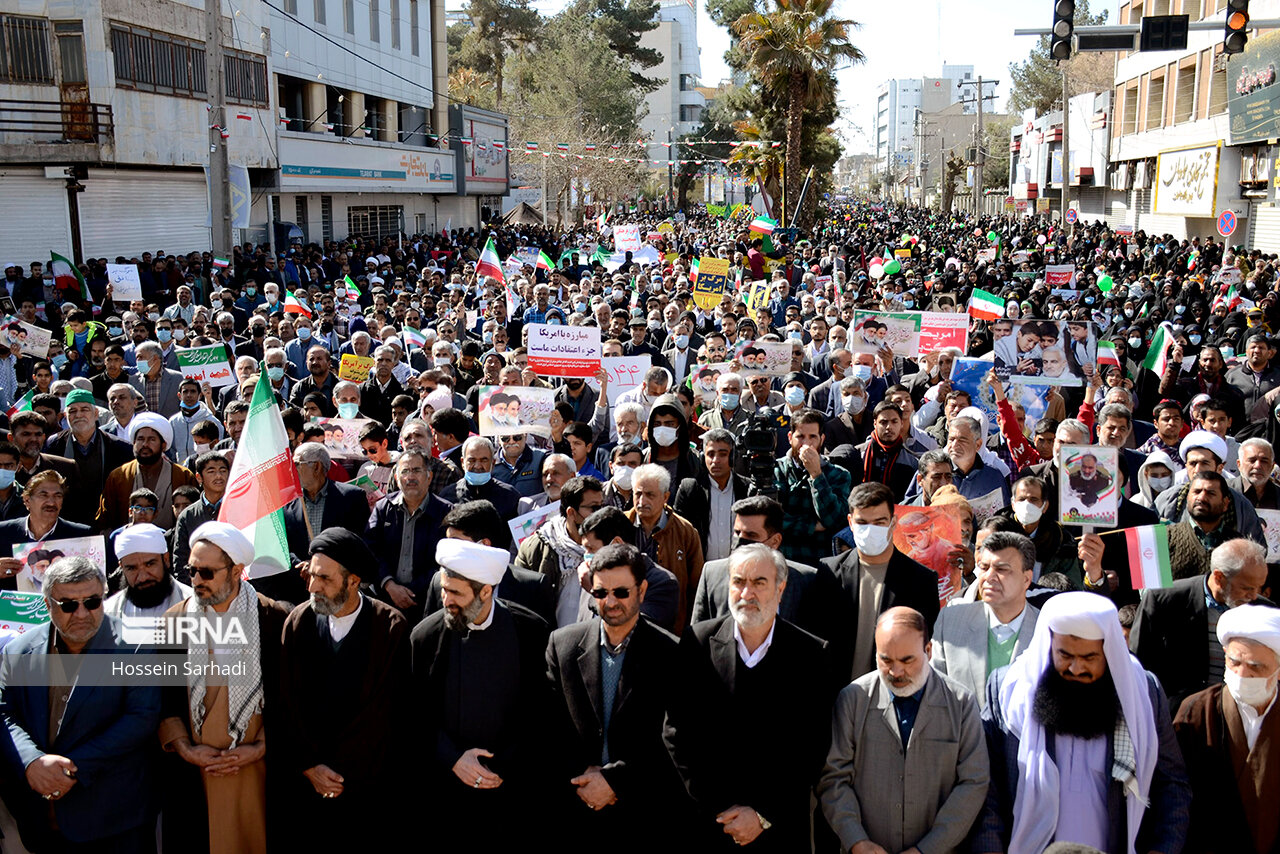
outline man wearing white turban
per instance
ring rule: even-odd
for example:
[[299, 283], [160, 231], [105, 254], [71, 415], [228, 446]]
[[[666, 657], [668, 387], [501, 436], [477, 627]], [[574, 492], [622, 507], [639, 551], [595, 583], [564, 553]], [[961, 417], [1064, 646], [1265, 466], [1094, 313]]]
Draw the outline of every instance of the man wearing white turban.
[[521, 606], [495, 598], [494, 590], [508, 569], [508, 551], [460, 539], [442, 539], [434, 554], [442, 573], [441, 586], [444, 607], [423, 619], [410, 633], [412, 717], [422, 719], [415, 741], [425, 747], [421, 766], [428, 769], [426, 794], [440, 815], [449, 817], [435, 826], [433, 836], [441, 848], [462, 850], [474, 846], [476, 828], [492, 827], [495, 819], [513, 830], [495, 837], [529, 841], [530, 830], [543, 825], [534, 811], [546, 770], [536, 754], [545, 737], [544, 724], [549, 718], [544, 687], [549, 626], [539, 616]]
[[991, 789], [975, 830], [975, 852], [1041, 852], [1054, 841], [1087, 845], [1109, 854], [1181, 851], [1186, 837], [1191, 794], [1162, 689], [1128, 652], [1115, 606], [1106, 598], [1087, 592], [1069, 592], [1050, 598], [1043, 608], [1029, 649], [1006, 668], [993, 673], [987, 683], [988, 705], [984, 718], [992, 771]]
[[1224, 681], [1186, 698], [1173, 722], [1186, 762], [1192, 789], [1191, 819], [1186, 851], [1266, 854], [1275, 850], [1280, 834], [1280, 813], [1275, 806], [1280, 797], [1280, 715], [1273, 714], [1280, 671], [1280, 609], [1249, 603], [1224, 612], [1217, 624], [1217, 635], [1225, 653]]
[[110, 597], [104, 605], [107, 615], [121, 617], [160, 617], [169, 608], [192, 595], [192, 588], [175, 579], [171, 571], [169, 551], [164, 531], [153, 524], [141, 523], [125, 527], [114, 539], [114, 548], [122, 576], [122, 589]]
[[188, 469], [169, 460], [165, 452], [173, 444], [173, 428], [168, 420], [153, 412], [142, 412], [134, 416], [129, 425], [129, 437], [135, 458], [112, 471], [105, 480], [96, 520], [97, 527], [110, 532], [128, 522], [129, 496], [135, 489], [146, 488], [156, 493], [158, 500], [154, 524], [165, 529], [173, 528], [176, 520], [172, 499], [173, 490], [186, 485], [200, 486], [196, 476]]

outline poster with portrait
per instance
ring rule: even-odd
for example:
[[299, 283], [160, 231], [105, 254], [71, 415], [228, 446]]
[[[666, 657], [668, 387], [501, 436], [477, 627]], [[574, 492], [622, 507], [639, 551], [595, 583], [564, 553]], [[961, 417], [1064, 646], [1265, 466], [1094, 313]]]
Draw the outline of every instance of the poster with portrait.
[[105, 537], [99, 535], [86, 537], [57, 539], [15, 544], [12, 549], [12, 555], [21, 561], [23, 566], [16, 578], [17, 590], [25, 592], [41, 592], [45, 571], [52, 562], [62, 557], [86, 557], [99, 566], [106, 567]]
[[939, 603], [944, 606], [962, 591], [962, 566], [957, 564], [951, 556], [952, 551], [960, 546], [962, 537], [959, 519], [947, 511], [947, 507], [898, 506], [895, 511], [897, 522], [894, 532], [894, 545], [900, 551], [927, 568], [935, 572], [938, 578]]
[[509, 520], [508, 524], [512, 537], [513, 543], [516, 548], [526, 539], [536, 533], [539, 528], [549, 520], [559, 516], [560, 502], [556, 501]]
[[361, 429], [373, 419], [359, 418], [352, 419], [316, 417], [311, 419], [311, 423], [320, 425], [324, 430], [324, 445], [332, 457], [339, 459], [363, 460], [365, 456], [358, 440]]
[[749, 342], [743, 342], [737, 345], [737, 360], [741, 363], [744, 374], [757, 375], [783, 376], [791, 371], [791, 345], [789, 341], [777, 342], [758, 340]]
[[550, 416], [555, 404], [555, 389], [520, 386], [482, 386], [479, 391], [479, 406], [478, 419], [481, 435], [490, 437], [529, 434], [550, 437]]
[[[972, 405], [980, 409], [986, 415], [988, 436], [998, 432], [997, 407], [993, 389], [984, 379], [992, 367], [992, 362], [987, 359], [960, 357], [954, 360], [951, 379], [953, 389], [964, 391], [969, 394]], [[1026, 429], [1029, 435], [1036, 423], [1047, 411], [1050, 386], [1016, 382], [1006, 385], [1006, 394], [1009, 402], [1020, 404], [1026, 413]]]
[[856, 353], [877, 353], [885, 346], [891, 347], [895, 355], [913, 359], [920, 353], [921, 312], [904, 312], [898, 313], [855, 311], [852, 330], [848, 338], [849, 349]]
[[1097, 358], [1097, 336], [1094, 324], [1087, 321], [1061, 321], [1030, 319], [1011, 320], [1006, 318], [991, 322], [995, 368], [1000, 379], [1034, 383], [1038, 385], [1082, 386], [1095, 369]]
[[17, 344], [22, 355], [40, 359], [47, 359], [51, 338], [50, 331], [26, 322], [15, 316], [8, 315], [4, 318], [3, 323], [5, 336], [9, 346]]
[[1267, 552], [1266, 563], [1280, 563], [1280, 510], [1269, 510], [1258, 508], [1256, 511], [1266, 539]]
[[1059, 482], [1059, 512], [1061, 525], [1069, 525], [1114, 528], [1118, 521], [1119, 491], [1117, 485], [1118, 449], [1099, 446], [1083, 446], [1071, 445], [1060, 447], [1058, 460]]

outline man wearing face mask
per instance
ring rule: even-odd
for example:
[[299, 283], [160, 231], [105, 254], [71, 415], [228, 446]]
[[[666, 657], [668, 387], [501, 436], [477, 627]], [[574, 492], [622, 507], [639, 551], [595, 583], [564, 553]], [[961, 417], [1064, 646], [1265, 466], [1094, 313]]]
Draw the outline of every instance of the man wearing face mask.
[[1168, 588], [1146, 590], [1130, 633], [1129, 647], [1144, 666], [1160, 679], [1174, 709], [1184, 698], [1222, 681], [1225, 669], [1223, 650], [1216, 637], [1221, 621], [1232, 609], [1253, 603], [1263, 606], [1274, 606], [1259, 594], [1267, 582], [1266, 548], [1242, 538], [1228, 541], [1214, 549], [1210, 557], [1208, 573], [1176, 581]]
[[826, 369], [827, 377], [809, 390], [809, 406], [829, 417], [834, 417], [845, 411], [840, 390], [842, 383], [847, 376], [851, 376], [854, 357], [850, 351], [842, 347], [836, 347], [827, 354]]
[[503, 517], [509, 519], [519, 515], [518, 507], [521, 495], [516, 489], [492, 477], [494, 458], [493, 447], [489, 439], [473, 435], [463, 443], [460, 455], [464, 478], [444, 491], [441, 497], [453, 504], [476, 500], [486, 500], [493, 504]]
[[675, 484], [688, 477], [698, 477], [704, 470], [701, 462], [690, 448], [689, 429], [684, 408], [678, 397], [673, 394], [664, 394], [655, 400], [649, 415], [644, 436], [648, 444], [644, 460], [649, 463], [655, 463], [666, 469]]
[[1078, 549], [1074, 538], [1047, 512], [1049, 505], [1047, 486], [1043, 480], [1033, 475], [1021, 477], [1014, 485], [1012, 506], [999, 509], [995, 515], [1016, 520], [1035, 546], [1036, 558], [1033, 568], [1033, 580], [1049, 572], [1057, 572], [1066, 575], [1078, 589], [1083, 585], [1083, 570], [1078, 557]]
[[737, 437], [751, 418], [742, 402], [743, 382], [741, 374], [731, 372], [721, 374], [716, 378], [715, 385], [717, 394], [715, 406], [702, 413], [697, 423], [708, 430], [724, 428]]
[[682, 318], [676, 324], [667, 341], [670, 347], [662, 351], [661, 355], [670, 366], [677, 383], [683, 383], [688, 376], [696, 360], [696, 348], [691, 345], [692, 318]]
[[1227, 851], [1260, 854], [1274, 850], [1280, 834], [1280, 816], [1273, 807], [1279, 787], [1272, 761], [1280, 738], [1280, 715], [1273, 715], [1280, 661], [1280, 610], [1258, 605], [1243, 605], [1221, 616], [1216, 633], [1225, 655], [1224, 680], [1188, 697], [1174, 716], [1174, 727], [1185, 761], [1192, 792], [1186, 851]]

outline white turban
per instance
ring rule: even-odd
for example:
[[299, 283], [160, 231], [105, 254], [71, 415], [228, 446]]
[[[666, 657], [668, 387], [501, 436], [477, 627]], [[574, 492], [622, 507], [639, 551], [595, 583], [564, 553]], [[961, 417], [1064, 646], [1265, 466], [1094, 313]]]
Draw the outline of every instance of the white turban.
[[496, 586], [506, 573], [510, 555], [508, 551], [464, 540], [446, 538], [438, 542], [436, 552], [436, 562], [451, 573], [484, 584]]
[[1223, 648], [1231, 639], [1238, 638], [1253, 641], [1267, 646], [1280, 656], [1280, 609], [1263, 605], [1249, 604], [1232, 608], [1221, 615], [1218, 621], [1217, 630], [1218, 639]]
[[1182, 459], [1186, 460], [1188, 452], [1193, 449], [1200, 448], [1210, 450], [1217, 458], [1220, 463], [1225, 463], [1229, 453], [1226, 441], [1218, 435], [1206, 430], [1194, 430], [1183, 439], [1179, 447], [1179, 454]]
[[129, 425], [129, 438], [130, 444], [134, 441], [138, 431], [143, 428], [150, 428], [154, 430], [161, 436], [166, 448], [173, 445], [173, 429], [169, 421], [159, 414], [152, 412], [136, 413]]
[[114, 539], [114, 549], [118, 559], [137, 553], [152, 554], [168, 553], [168, 547], [164, 531], [155, 525], [148, 523], [142, 523], [125, 527]]
[[244, 533], [229, 523], [217, 521], [208, 521], [199, 526], [190, 537], [189, 546], [193, 548], [196, 543], [202, 541], [210, 543], [223, 551], [234, 565], [248, 565], [252, 563], [255, 555], [254, 546]]

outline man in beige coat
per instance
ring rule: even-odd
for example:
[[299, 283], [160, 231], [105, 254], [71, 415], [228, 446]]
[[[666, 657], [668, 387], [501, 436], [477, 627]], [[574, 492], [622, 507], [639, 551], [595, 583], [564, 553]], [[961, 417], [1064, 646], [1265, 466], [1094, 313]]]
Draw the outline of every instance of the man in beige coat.
[[817, 791], [825, 817], [840, 838], [841, 850], [861, 854], [909, 851], [952, 852], [962, 845], [985, 800], [989, 779], [989, 764], [978, 705], [970, 691], [931, 669], [929, 627], [923, 615], [911, 608], [897, 607], [885, 611], [877, 621], [875, 636], [877, 670], [860, 677], [842, 691], [835, 705], [831, 747]]

